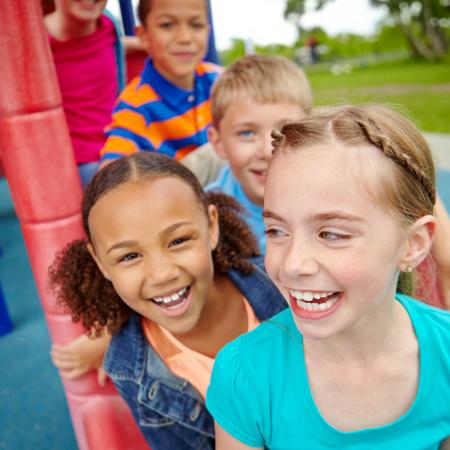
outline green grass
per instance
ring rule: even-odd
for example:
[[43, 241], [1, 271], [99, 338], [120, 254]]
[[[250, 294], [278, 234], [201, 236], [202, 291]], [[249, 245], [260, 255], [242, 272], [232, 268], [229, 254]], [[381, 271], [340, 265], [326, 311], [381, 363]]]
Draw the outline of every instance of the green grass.
[[430, 63], [405, 60], [353, 68], [350, 74], [333, 75], [328, 69], [311, 67], [307, 72], [313, 88], [316, 105], [344, 103], [357, 103], [374, 102], [390, 104], [407, 114], [422, 130], [428, 131], [450, 133], [450, 58], [440, 63]]

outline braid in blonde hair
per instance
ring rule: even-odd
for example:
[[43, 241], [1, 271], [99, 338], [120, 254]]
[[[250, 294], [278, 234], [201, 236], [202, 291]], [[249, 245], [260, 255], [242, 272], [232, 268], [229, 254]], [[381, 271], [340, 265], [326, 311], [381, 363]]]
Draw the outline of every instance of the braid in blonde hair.
[[273, 138], [272, 142], [273, 152], [275, 152], [281, 147], [282, 147], [285, 140], [285, 134], [281, 131], [277, 129], [273, 129], [271, 133], [271, 137]]
[[366, 122], [360, 119], [356, 119], [355, 121], [361, 129], [367, 140], [381, 150], [384, 154], [402, 167], [419, 181], [425, 190], [432, 204], [435, 204], [436, 196], [435, 187], [426, 174], [410, 156], [402, 150], [403, 149], [391, 139], [383, 134], [373, 121], [369, 119]]

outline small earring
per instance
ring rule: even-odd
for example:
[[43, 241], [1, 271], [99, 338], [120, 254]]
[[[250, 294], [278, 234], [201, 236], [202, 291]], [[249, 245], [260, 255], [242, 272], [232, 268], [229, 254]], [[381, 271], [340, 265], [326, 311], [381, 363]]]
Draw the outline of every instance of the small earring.
[[407, 266], [409, 267], [406, 267], [405, 272], [408, 273], [412, 273], [415, 269], [415, 268], [411, 266]]

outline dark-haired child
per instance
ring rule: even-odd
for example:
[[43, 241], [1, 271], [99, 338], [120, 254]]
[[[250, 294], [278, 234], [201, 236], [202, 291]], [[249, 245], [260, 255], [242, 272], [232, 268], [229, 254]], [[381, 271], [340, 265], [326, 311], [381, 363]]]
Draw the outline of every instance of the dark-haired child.
[[210, 89], [220, 70], [218, 66], [202, 61], [206, 53], [209, 33], [207, 2], [203, 0], [139, 0], [138, 13], [141, 25], [136, 29], [142, 46], [149, 56], [141, 76], [133, 79], [120, 96], [113, 112], [112, 122], [107, 128], [107, 140], [102, 152], [102, 166], [114, 159], [140, 151], [156, 151], [177, 159], [181, 158], [199, 146], [207, 142], [207, 129], [211, 123], [210, 101]]
[[232, 198], [216, 193], [204, 193], [195, 176], [180, 163], [166, 156], [153, 153], [138, 153], [113, 162], [98, 173], [86, 189], [82, 209], [84, 227], [88, 240], [71, 242], [57, 257], [50, 271], [50, 281], [61, 303], [70, 310], [74, 319], [81, 320], [87, 331], [107, 329], [113, 336], [104, 361], [104, 368], [130, 407], [141, 430], [154, 450], [214, 449], [214, 422], [204, 406], [204, 399], [215, 355], [225, 344], [285, 308], [287, 304], [262, 270], [256, 240], [239, 216], [240, 208]]

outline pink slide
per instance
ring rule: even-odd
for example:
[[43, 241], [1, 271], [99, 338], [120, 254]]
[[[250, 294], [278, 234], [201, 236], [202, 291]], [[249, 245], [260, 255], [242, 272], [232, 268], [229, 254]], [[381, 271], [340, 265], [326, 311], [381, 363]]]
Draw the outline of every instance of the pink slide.
[[[59, 310], [46, 282], [47, 270], [56, 252], [69, 241], [83, 236], [80, 211], [82, 191], [74, 159], [44, 25], [40, 0], [2, 1], [2, 11], [0, 15], [0, 28], [2, 32], [0, 43], [0, 59], [2, 63], [0, 97], [0, 161], [9, 184], [14, 204], [20, 223], [51, 337], [54, 342], [66, 343], [81, 333], [81, 328], [71, 322], [71, 318]], [[119, 450], [130, 449], [137, 450], [149, 448], [135, 423], [127, 406], [109, 382], [105, 388], [98, 387], [95, 374], [90, 374], [76, 380], [63, 382], [79, 448], [83, 450]]]

